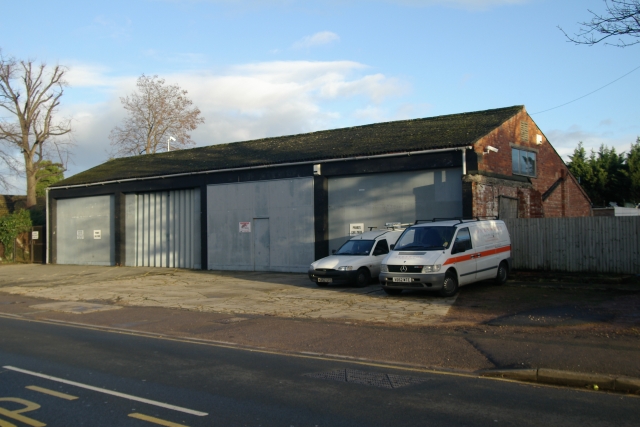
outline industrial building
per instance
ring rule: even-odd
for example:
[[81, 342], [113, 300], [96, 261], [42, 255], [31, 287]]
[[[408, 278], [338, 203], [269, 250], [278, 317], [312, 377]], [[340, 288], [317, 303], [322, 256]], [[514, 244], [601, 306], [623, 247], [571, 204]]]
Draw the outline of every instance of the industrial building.
[[310, 263], [338, 248], [352, 234], [394, 222], [406, 223], [438, 217], [499, 216], [503, 218], [591, 216], [590, 200], [522, 105], [513, 107], [420, 119], [391, 122], [211, 146], [111, 160], [53, 185], [48, 192], [49, 262], [63, 264], [150, 266], [201, 269], [306, 272]]

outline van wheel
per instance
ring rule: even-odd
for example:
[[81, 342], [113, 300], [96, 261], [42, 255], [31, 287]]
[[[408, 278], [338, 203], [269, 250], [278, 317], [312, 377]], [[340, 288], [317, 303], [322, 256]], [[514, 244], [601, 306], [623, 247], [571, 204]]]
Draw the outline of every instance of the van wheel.
[[450, 272], [446, 274], [443, 284], [443, 286], [439, 293], [443, 297], [452, 297], [457, 293], [458, 289], [458, 283], [457, 278], [454, 273]]
[[369, 285], [371, 278], [369, 271], [365, 268], [360, 268], [358, 271], [358, 275], [356, 279], [356, 286], [359, 287], [364, 287]]
[[508, 276], [508, 266], [506, 262], [502, 261], [499, 266], [495, 280], [496, 285], [502, 285], [506, 283]]
[[402, 289], [392, 288], [383, 287], [383, 290], [389, 295], [398, 295], [402, 293]]

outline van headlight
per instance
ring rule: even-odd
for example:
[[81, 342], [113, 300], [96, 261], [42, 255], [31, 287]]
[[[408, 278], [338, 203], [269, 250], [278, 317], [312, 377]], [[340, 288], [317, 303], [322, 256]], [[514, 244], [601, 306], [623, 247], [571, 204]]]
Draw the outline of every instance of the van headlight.
[[427, 273], [436, 272], [440, 271], [441, 267], [440, 263], [436, 265], [425, 265], [422, 270], [422, 273]]
[[385, 264], [381, 264], [381, 269], [380, 271], [384, 273], [388, 273], [388, 266]]
[[343, 271], [349, 271], [353, 270], [353, 267], [351, 266], [341, 266], [336, 270]]

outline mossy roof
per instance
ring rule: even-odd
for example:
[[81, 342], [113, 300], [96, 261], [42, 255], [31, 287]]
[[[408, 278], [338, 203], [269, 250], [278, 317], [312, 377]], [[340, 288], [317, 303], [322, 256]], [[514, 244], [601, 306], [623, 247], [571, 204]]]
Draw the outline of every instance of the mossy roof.
[[523, 106], [511, 107], [427, 118], [389, 122], [302, 134], [215, 145], [177, 151], [114, 159], [56, 183], [52, 187], [60, 187], [109, 181], [216, 170], [353, 157], [436, 149], [470, 146], [522, 110]]

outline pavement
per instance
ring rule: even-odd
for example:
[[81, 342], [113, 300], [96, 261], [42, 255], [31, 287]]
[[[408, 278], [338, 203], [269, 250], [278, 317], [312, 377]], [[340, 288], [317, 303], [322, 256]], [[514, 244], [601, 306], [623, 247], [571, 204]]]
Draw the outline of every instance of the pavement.
[[640, 393], [640, 284], [637, 276], [564, 275], [523, 272], [514, 274], [505, 287], [483, 282], [463, 287], [455, 298], [446, 298], [416, 291], [394, 296], [387, 296], [376, 283], [362, 289], [345, 286], [318, 287], [303, 274], [203, 271], [151, 268], [43, 265], [1, 265], [0, 270], [0, 315], [35, 321], [55, 322], [122, 333], [133, 333], [216, 343], [252, 349], [400, 365], [418, 369], [443, 370], [521, 380], [636, 393]]

